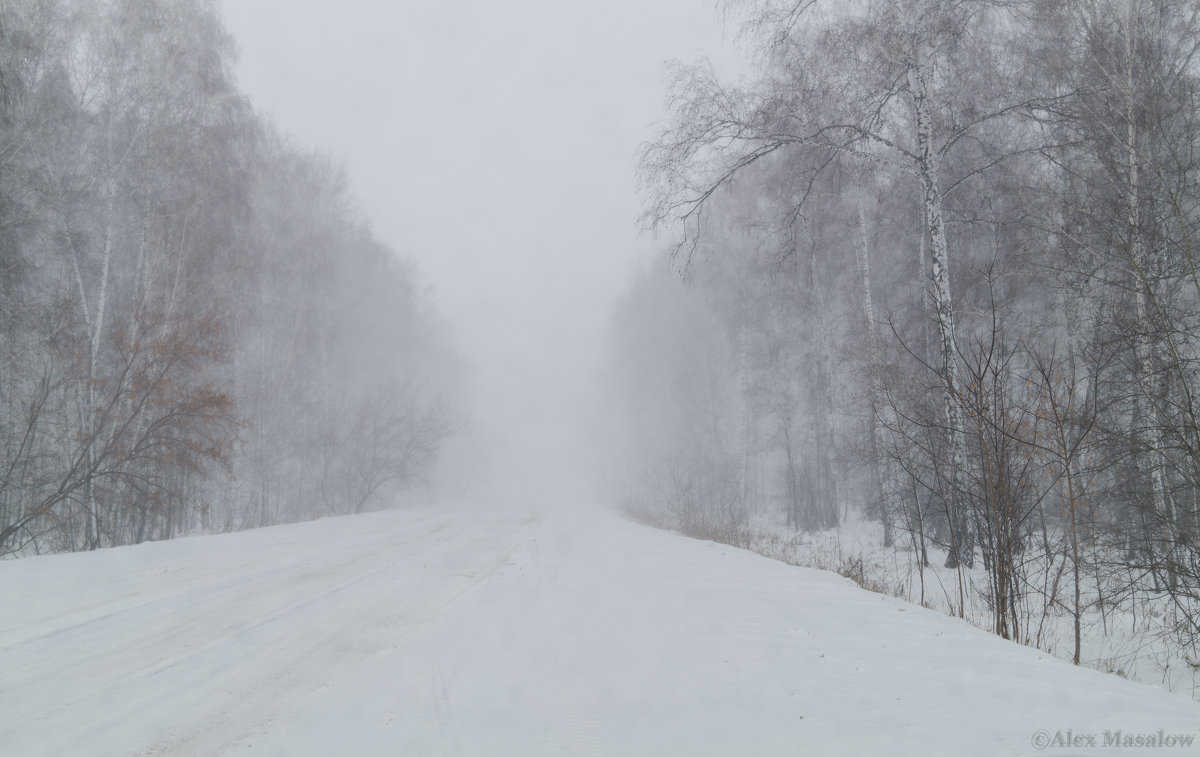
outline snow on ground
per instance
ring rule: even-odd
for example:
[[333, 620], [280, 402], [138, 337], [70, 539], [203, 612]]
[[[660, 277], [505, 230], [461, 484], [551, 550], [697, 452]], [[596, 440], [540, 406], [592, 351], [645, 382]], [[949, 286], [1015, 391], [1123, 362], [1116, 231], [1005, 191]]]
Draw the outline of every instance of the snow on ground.
[[[1200, 754], [1200, 705], [1155, 688], [1069, 665], [1044, 653], [1009, 643], [942, 614], [860, 589], [839, 576], [782, 564], [744, 551], [649, 529], [608, 514], [534, 515], [457, 509], [386, 513], [112, 550], [0, 562], [0, 755], [229, 755], [1027, 755], [1047, 739], [1050, 754]], [[1191, 747], [1103, 748], [1106, 730], [1126, 736], [1145, 734], [1193, 738]]]
[[[837, 528], [808, 533], [787, 527], [781, 514], [755, 516], [740, 532], [740, 542], [755, 552], [794, 565], [813, 567], [849, 575], [865, 586], [953, 615], [958, 613], [957, 571], [944, 568], [945, 551], [929, 546], [931, 565], [920, 570], [910, 535], [900, 530], [896, 548], [884, 548], [882, 525], [850, 511]], [[1171, 626], [1171, 603], [1167, 598], [1140, 599], [1135, 606], [1125, 598], [1116, 608], [1109, 605], [1103, 618], [1094, 607], [1084, 612], [1082, 623], [1081, 664], [1103, 671], [1111, 672], [1200, 700], [1200, 670], [1187, 662], [1196, 653], [1165, 631]], [[1022, 637], [1027, 643], [1069, 661], [1074, 653], [1073, 620], [1067, 611], [1048, 602], [1037, 592], [1054, 584], [1054, 578], [1036, 570], [1037, 561], [1029, 562], [1028, 595], [1020, 602], [1023, 610]], [[989, 630], [995, 622], [987, 601], [988, 578], [980, 560], [974, 570], [964, 570], [966, 617], [975, 626]], [[1060, 579], [1060, 596], [1067, 597], [1070, 579]], [[1084, 589], [1085, 602], [1096, 597], [1090, 585]]]

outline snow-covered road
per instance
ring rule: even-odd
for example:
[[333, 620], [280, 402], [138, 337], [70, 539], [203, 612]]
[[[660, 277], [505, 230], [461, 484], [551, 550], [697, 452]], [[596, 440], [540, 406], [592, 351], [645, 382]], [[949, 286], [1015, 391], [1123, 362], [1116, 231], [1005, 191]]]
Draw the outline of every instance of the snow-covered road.
[[[0, 754], [9, 755], [361, 755], [616, 755], [1005, 754], [1200, 754], [1200, 707], [1182, 697], [1094, 672], [994, 638], [959, 621], [859, 589], [838, 576], [786, 566], [734, 549], [646, 529], [606, 514], [544, 515], [452, 509], [381, 513], [243, 533], [0, 563]], [[1193, 737], [1191, 747], [1103, 748], [1117, 730], [1127, 736]]]

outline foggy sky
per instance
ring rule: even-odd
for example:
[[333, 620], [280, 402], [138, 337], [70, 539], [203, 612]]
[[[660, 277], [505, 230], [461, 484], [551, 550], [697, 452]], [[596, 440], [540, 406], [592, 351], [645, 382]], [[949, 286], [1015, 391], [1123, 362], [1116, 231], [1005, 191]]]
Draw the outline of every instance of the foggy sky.
[[588, 400], [611, 304], [625, 286], [634, 260], [654, 247], [654, 239], [638, 233], [633, 154], [662, 116], [666, 60], [710, 54], [719, 65], [728, 60], [730, 45], [711, 1], [670, 0], [403, 2], [392, 0], [223, 0], [227, 22], [240, 47], [239, 81], [251, 100], [302, 147], [319, 149], [346, 164], [354, 193], [377, 234], [396, 250], [418, 261], [475, 377], [472, 421], [492, 450], [487, 485], [551, 489], [560, 481], [576, 480], [589, 452], [577, 440], [577, 409]]

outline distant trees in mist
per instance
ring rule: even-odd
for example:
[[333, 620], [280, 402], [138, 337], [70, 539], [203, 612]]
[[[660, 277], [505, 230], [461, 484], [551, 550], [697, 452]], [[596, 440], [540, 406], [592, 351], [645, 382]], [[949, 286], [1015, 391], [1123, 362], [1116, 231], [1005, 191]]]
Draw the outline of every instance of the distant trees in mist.
[[641, 156], [648, 224], [669, 234], [672, 252], [640, 274], [616, 315], [611, 366], [626, 411], [631, 509], [693, 532], [735, 538], [741, 523], [756, 513], [779, 513], [798, 529], [833, 526], [853, 507], [882, 522], [885, 542], [911, 547], [922, 562], [937, 547], [951, 567], [983, 566], [997, 634], [1028, 640], [1033, 603], [1047, 603], [1075, 617], [1077, 659], [1079, 618], [1139, 595], [1165, 599], [1175, 631], [1194, 639], [1200, 625], [1200, 291], [1196, 242], [1200, 212], [1199, 5], [1193, 0], [912, 0], [848, 3], [767, 0], [727, 3], [756, 62], [753, 77], [722, 82], [705, 63], [675, 67], [666, 125]]
[[456, 357], [423, 292], [418, 272], [375, 239], [355, 208], [340, 171], [323, 158], [298, 151], [256, 114], [234, 83], [232, 43], [211, 0], [8, 0], [0, 4], [0, 553], [81, 549], [165, 538], [200, 528], [226, 530], [360, 510], [383, 502], [385, 493], [418, 481], [430, 471], [442, 442], [455, 430]]

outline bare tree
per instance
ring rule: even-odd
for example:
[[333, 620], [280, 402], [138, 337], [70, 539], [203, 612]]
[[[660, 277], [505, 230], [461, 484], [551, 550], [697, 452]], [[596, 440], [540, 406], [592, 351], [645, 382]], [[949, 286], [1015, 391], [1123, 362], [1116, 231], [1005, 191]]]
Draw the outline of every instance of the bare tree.
[[[675, 119], [642, 153], [642, 174], [650, 200], [645, 220], [654, 227], [677, 221], [683, 225], [681, 251], [693, 249], [705, 224], [705, 213], [714, 198], [749, 166], [791, 149], [814, 153], [814, 169], [795, 178], [801, 205], [818, 174], [835, 161], [848, 160], [901, 172], [916, 180], [922, 199], [926, 233], [930, 242], [929, 293], [939, 337], [944, 411], [953, 478], [954, 540], [946, 562], [973, 561], [973, 531], [965, 504], [967, 459], [963, 419], [954, 399], [960, 383], [951, 280], [952, 255], [945, 227], [944, 197], [1013, 154], [1034, 149], [1033, 143], [978, 150], [1003, 128], [1043, 106], [1045, 99], [1024, 93], [1004, 96], [1007, 67], [1003, 53], [1008, 18], [1004, 7], [984, 0], [867, 2], [858, 13], [843, 8], [836, 18], [822, 21], [817, 15], [818, 2], [751, 4], [746, 25], [768, 70], [762, 79], [749, 85], [726, 86], [704, 65], [677, 68], [670, 101]], [[986, 77], [978, 76], [985, 63], [994, 66]]]

